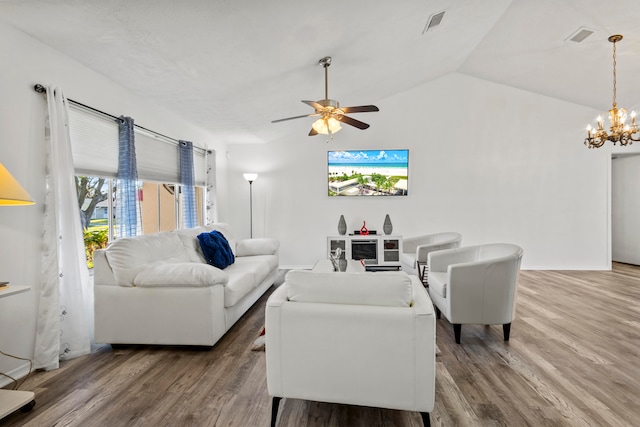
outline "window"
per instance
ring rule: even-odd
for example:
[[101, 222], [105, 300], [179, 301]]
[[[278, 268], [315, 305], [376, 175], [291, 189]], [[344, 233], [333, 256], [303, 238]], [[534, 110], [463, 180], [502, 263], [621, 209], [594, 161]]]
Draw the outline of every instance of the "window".
[[[77, 107], [72, 104], [69, 110], [69, 127], [76, 174], [76, 187], [83, 228], [88, 267], [93, 268], [93, 252], [97, 249], [105, 247], [115, 237], [115, 208], [118, 202], [116, 194], [118, 154], [118, 126], [114, 119], [86, 108]], [[182, 208], [181, 187], [178, 183], [179, 179], [178, 149], [176, 145], [160, 140], [151, 133], [136, 128], [136, 149], [138, 164], [138, 181], [141, 209], [142, 234], [149, 234], [183, 228], [181, 216]], [[196, 192], [198, 225], [204, 224], [205, 183], [206, 179], [205, 150], [194, 149], [194, 163], [196, 178]]]

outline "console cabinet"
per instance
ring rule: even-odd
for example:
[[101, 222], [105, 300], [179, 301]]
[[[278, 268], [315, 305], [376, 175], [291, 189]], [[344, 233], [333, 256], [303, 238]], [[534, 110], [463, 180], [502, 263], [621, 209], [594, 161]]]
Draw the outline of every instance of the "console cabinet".
[[338, 236], [328, 236], [327, 241], [327, 251], [328, 255], [333, 255], [338, 248], [342, 250], [341, 259], [354, 260], [364, 260], [365, 267], [369, 270], [375, 270], [384, 269], [395, 270], [400, 268], [400, 253], [402, 249], [402, 237], [397, 235], [342, 235]]

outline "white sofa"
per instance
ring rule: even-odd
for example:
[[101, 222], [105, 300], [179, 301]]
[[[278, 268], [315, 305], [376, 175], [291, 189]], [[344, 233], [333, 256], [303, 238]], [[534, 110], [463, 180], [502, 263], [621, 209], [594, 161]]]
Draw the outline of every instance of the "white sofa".
[[[94, 258], [95, 341], [99, 343], [120, 344], [145, 344], [213, 346], [274, 282], [279, 274], [278, 240], [269, 238], [235, 240], [231, 228], [226, 224], [219, 223], [214, 225], [114, 240], [106, 249], [95, 251]], [[235, 253], [235, 262], [222, 270], [207, 264], [201, 251], [196, 235], [216, 229], [222, 233]]]
[[429, 413], [434, 409], [435, 387], [435, 318], [433, 306], [427, 293], [417, 277], [401, 272], [352, 273], [346, 272], [320, 272], [316, 271], [289, 271], [284, 282], [268, 299], [266, 309], [266, 355], [268, 392], [273, 397], [271, 426], [276, 424], [279, 403], [282, 398], [288, 398], [386, 408], [421, 412], [425, 425], [429, 425]]

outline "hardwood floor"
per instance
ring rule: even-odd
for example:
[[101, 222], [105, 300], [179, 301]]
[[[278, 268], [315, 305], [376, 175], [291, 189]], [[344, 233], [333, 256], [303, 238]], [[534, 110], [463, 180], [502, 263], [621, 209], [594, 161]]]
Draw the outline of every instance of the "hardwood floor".
[[[501, 326], [463, 325], [461, 345], [455, 345], [452, 326], [444, 319], [437, 321], [437, 342], [442, 352], [437, 358], [436, 406], [430, 417], [433, 426], [631, 426], [640, 424], [640, 350], [640, 267], [615, 263], [613, 271], [522, 271], [520, 275], [517, 314], [508, 344], [503, 341]], [[60, 370], [33, 373], [20, 388], [36, 392], [36, 407], [29, 413], [16, 412], [0, 422], [4, 426], [269, 426], [270, 404], [266, 389], [264, 352], [251, 351], [250, 347], [263, 323], [266, 295], [211, 349], [134, 346], [113, 349], [109, 346], [100, 346], [90, 355], [62, 363]], [[278, 426], [298, 427], [335, 426], [423, 426], [418, 413], [303, 401], [289, 399], [282, 402]]]

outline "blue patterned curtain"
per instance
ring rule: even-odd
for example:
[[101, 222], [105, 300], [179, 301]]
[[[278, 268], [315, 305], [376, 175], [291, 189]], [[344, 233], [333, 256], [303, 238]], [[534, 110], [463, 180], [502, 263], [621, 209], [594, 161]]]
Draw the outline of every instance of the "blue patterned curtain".
[[180, 165], [180, 175], [182, 187], [183, 204], [183, 224], [184, 228], [193, 228], [198, 226], [197, 222], [197, 205], [195, 193], [195, 177], [193, 159], [193, 147], [192, 142], [180, 140], [179, 143]]
[[137, 176], [137, 167], [135, 151], [134, 121], [132, 118], [121, 116], [118, 121], [119, 127], [119, 157], [117, 181], [116, 202], [116, 234], [118, 238], [123, 237], [135, 236], [142, 233], [141, 226], [141, 220]]

